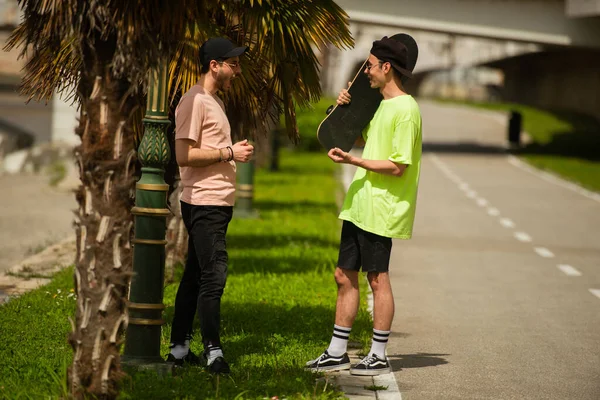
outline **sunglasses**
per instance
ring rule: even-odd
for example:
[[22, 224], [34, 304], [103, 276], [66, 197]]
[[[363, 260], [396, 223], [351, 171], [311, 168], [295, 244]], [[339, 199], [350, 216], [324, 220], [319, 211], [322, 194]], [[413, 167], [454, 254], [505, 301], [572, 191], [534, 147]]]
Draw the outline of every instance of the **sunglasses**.
[[224, 64], [228, 66], [233, 69], [240, 67], [240, 63], [236, 61], [237, 62], [230, 63], [223, 61], [219, 61], [220, 64]]
[[368, 62], [366, 64], [366, 68], [365, 66], [366, 71], [370, 71], [373, 67], [377, 66], [377, 65], [381, 67], [383, 63], [383, 62], [380, 61], [376, 64], [372, 64]]

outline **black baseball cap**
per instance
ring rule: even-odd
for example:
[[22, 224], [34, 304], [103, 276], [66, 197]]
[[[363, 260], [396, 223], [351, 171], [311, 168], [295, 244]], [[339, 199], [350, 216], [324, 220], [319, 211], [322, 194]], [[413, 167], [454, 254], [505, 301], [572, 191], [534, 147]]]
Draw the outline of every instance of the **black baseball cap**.
[[400, 42], [385, 36], [380, 40], [374, 41], [370, 53], [372, 54], [380, 60], [384, 62], [389, 62], [394, 69], [399, 73], [409, 78], [412, 78], [412, 72], [407, 68], [408, 58], [408, 51], [406, 46]]
[[237, 47], [233, 42], [226, 38], [220, 37], [215, 37], [207, 40], [200, 48], [200, 63], [204, 66], [208, 65], [213, 60], [221, 60], [242, 55], [248, 50], [248, 46]]

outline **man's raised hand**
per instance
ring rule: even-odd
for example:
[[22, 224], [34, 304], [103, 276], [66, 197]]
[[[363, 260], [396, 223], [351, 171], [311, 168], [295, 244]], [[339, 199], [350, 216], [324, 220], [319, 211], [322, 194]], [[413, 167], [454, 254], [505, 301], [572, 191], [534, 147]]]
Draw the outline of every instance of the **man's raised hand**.
[[234, 158], [233, 156], [234, 161], [241, 162], [246, 162], [250, 161], [254, 151], [254, 147], [250, 144], [249, 144], [247, 139], [245, 139], [232, 145], [232, 147]]
[[351, 163], [352, 156], [348, 153], [336, 147], [329, 150], [328, 155], [328, 157], [332, 160], [337, 163]]
[[[340, 105], [349, 104], [351, 100], [351, 96], [348, 91], [347, 89], [342, 89], [339, 94], [337, 101], [336, 101], [338, 105]], [[348, 88], [350, 88], [352, 82], [348, 82]]]

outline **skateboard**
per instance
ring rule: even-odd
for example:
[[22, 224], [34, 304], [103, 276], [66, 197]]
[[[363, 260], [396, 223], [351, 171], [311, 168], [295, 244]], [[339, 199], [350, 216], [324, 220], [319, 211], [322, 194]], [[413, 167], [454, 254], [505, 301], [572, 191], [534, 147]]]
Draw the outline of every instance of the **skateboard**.
[[[329, 106], [326, 116], [317, 129], [317, 137], [322, 146], [328, 150], [337, 147], [346, 152], [352, 148], [355, 142], [374, 115], [383, 97], [378, 90], [371, 88], [367, 75], [363, 73], [366, 67], [368, 57], [357, 72], [348, 90], [352, 99], [349, 104]], [[407, 48], [408, 57], [407, 67], [411, 72], [415, 67], [418, 56], [418, 46], [414, 39], [408, 34], [396, 34], [390, 38], [402, 42]], [[402, 76], [402, 83], [406, 82], [409, 78]]]

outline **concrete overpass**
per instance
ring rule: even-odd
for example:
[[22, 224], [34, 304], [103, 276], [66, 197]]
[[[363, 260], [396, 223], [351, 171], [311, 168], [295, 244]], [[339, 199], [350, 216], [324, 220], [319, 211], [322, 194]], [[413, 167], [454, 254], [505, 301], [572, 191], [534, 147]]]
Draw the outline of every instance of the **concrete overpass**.
[[551, 45], [600, 47], [598, 40], [600, 36], [600, 0], [422, 0], [384, 1], [338, 0], [337, 3], [346, 10], [354, 23], [373, 24], [435, 32], [449, 33], [463, 36], [478, 37]]
[[[536, 74], [545, 78], [536, 80], [539, 96], [529, 95], [522, 99], [524, 103], [542, 106], [549, 104], [543, 97], [547, 94], [555, 92], [552, 86], [558, 75], [571, 90], [581, 94], [576, 102], [562, 104], [560, 100], [552, 102], [554, 106], [600, 115], [597, 106], [596, 93], [600, 92], [600, 84], [594, 75], [600, 64], [595, 54], [600, 54], [600, 0], [405, 0], [401, 1], [371, 0], [336, 0], [350, 17], [350, 28], [356, 41], [355, 49], [347, 51], [328, 50], [323, 59], [323, 84], [325, 93], [334, 95], [352, 78], [358, 66], [367, 56], [373, 40], [400, 32], [406, 32], [414, 36], [420, 46], [419, 61], [415, 70], [416, 77], [410, 89], [416, 94], [416, 87], [429, 72], [463, 67], [487, 65], [504, 71], [504, 84], [510, 87], [510, 101], [519, 101], [519, 93], [527, 92], [528, 81]], [[532, 60], [523, 56], [529, 54], [539, 54], [542, 60], [546, 52], [552, 52], [554, 61], [565, 55], [563, 65], [536, 63], [536, 70], [527, 74], [517, 73], [524, 62]], [[591, 66], [579, 61], [571, 65], [567, 61], [573, 57], [592, 61]]]

